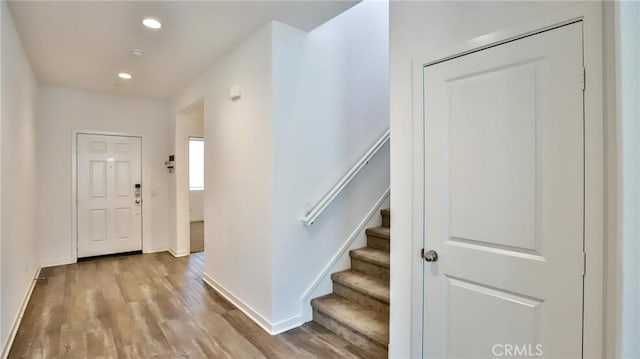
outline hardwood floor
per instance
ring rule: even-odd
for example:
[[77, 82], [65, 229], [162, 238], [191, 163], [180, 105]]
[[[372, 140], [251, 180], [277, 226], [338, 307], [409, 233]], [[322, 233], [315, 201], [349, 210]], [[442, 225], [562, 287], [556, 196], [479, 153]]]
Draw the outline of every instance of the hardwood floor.
[[165, 252], [103, 259], [43, 269], [37, 283], [8, 358], [296, 358], [366, 358], [364, 353], [339, 337], [313, 322], [277, 336], [270, 336], [202, 281], [203, 253], [180, 258], [176, 258]]

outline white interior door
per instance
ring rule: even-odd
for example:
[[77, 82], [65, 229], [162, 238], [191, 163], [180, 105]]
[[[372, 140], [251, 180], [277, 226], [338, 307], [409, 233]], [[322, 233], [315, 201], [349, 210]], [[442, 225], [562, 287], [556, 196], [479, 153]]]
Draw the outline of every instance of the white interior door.
[[433, 65], [424, 67], [425, 173], [425, 251], [434, 250], [438, 256], [436, 261], [424, 262], [424, 355], [429, 358], [473, 358], [542, 356], [552, 358], [580, 358], [582, 353], [582, 341], [584, 177], [582, 24], [578, 22]]
[[77, 134], [77, 231], [78, 257], [85, 257], [142, 250], [142, 223], [141, 188], [136, 191], [136, 184], [141, 185], [141, 138], [135, 137]]

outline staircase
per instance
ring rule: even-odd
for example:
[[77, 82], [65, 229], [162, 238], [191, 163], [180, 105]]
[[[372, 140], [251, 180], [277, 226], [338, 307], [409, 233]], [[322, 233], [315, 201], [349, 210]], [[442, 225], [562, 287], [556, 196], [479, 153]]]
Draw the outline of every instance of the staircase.
[[312, 300], [313, 314], [314, 321], [344, 338], [364, 351], [368, 358], [386, 358], [389, 339], [389, 276], [390, 258], [389, 254], [390, 244], [390, 212], [387, 208], [380, 211], [382, 216], [382, 226], [366, 229], [367, 241], [367, 247], [350, 251], [351, 263], [351, 269], [331, 274], [333, 285], [333, 293]]

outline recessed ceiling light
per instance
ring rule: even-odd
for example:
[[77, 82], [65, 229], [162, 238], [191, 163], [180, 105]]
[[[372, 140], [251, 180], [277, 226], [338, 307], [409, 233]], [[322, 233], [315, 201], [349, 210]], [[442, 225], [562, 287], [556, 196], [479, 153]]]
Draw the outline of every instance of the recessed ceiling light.
[[145, 26], [152, 29], [159, 29], [163, 26], [162, 25], [157, 19], [151, 18], [144, 18], [142, 22], [144, 26]]
[[132, 78], [132, 75], [128, 73], [124, 72], [120, 72], [119, 74], [118, 72], [118, 77], [122, 79], [126, 79], [127, 80]]
[[137, 57], [142, 57], [144, 54], [144, 50], [140, 49], [131, 49], [131, 54]]

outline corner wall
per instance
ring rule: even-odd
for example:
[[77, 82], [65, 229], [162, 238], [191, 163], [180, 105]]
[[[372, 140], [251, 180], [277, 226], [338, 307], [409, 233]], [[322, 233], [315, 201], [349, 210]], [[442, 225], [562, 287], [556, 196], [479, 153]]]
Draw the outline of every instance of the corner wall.
[[1, 265], [0, 296], [0, 342], [3, 350], [8, 350], [7, 346], [20, 315], [24, 301], [29, 293], [40, 264], [36, 238], [36, 211], [37, 201], [36, 180], [38, 173], [36, 166], [36, 118], [37, 82], [25, 53], [6, 2], [1, 2], [1, 40], [2, 54], [0, 75], [2, 84], [1, 113], [1, 212], [0, 261]]
[[76, 240], [72, 235], [72, 189], [72, 145], [73, 131], [91, 131], [107, 133], [142, 135], [143, 224], [143, 252], [167, 250], [169, 239], [168, 217], [170, 212], [169, 201], [169, 174], [163, 163], [170, 152], [169, 137], [168, 104], [164, 101], [140, 99], [55, 87], [41, 87], [39, 91], [38, 110], [38, 171], [47, 175], [38, 177], [38, 235], [42, 267], [72, 263], [76, 260]]
[[[385, 194], [389, 186], [389, 145], [385, 146], [311, 228], [299, 222], [307, 206], [316, 203], [355, 163], [388, 128], [388, 6], [386, 2], [364, 1], [308, 33], [274, 21], [247, 39], [214, 64], [172, 101], [173, 130], [176, 134], [180, 113], [199, 99], [204, 99], [205, 116], [205, 280], [243, 310], [268, 332], [277, 333], [310, 320], [310, 304], [304, 294], [317, 287], [319, 291], [330, 291], [331, 283], [329, 276], [321, 276], [354, 231]], [[176, 202], [186, 201], [180, 178], [176, 176], [173, 189]], [[235, 84], [239, 85], [243, 98], [234, 102], [228, 98], [228, 89]], [[348, 254], [337, 259], [337, 270], [348, 267]], [[364, 246], [365, 236], [360, 232], [352, 245]], [[182, 225], [174, 224], [178, 240], [183, 236]], [[177, 154], [183, 140], [173, 141]], [[179, 212], [173, 223], [179, 223], [184, 215]], [[381, 219], [377, 213], [371, 224]]]
[[[266, 328], [271, 324], [272, 226], [272, 160], [271, 47], [272, 25], [268, 24], [249, 37], [216, 62], [187, 88], [175, 97], [172, 102], [173, 130], [175, 134], [179, 113], [200, 99], [204, 99], [205, 175], [205, 280], [242, 309], [257, 322]], [[183, 184], [174, 176], [173, 183], [178, 209], [186, 200]], [[243, 97], [236, 101], [229, 100], [228, 91], [232, 85], [239, 85]], [[176, 226], [177, 241], [187, 241], [180, 227]], [[177, 214], [173, 221], [186, 220], [187, 211]], [[176, 170], [187, 170], [186, 163], [176, 163]], [[185, 146], [174, 139], [174, 148]]]
[[[331, 277], [317, 278], [389, 187], [389, 145], [384, 146], [362, 171], [311, 226], [307, 227], [300, 222], [308, 206], [313, 206], [336, 184], [389, 127], [389, 73], [388, 3], [384, 1], [363, 1], [308, 33], [281, 23], [274, 23], [273, 50], [273, 125], [274, 151], [273, 174], [274, 179], [273, 226], [273, 316], [279, 330], [311, 320], [310, 299], [331, 292]], [[349, 265], [348, 251], [330, 272], [346, 269]], [[349, 248], [366, 247], [366, 236], [361, 233]], [[302, 296], [316, 285], [309, 299]], [[381, 221], [379, 213], [374, 213], [374, 224]]]

